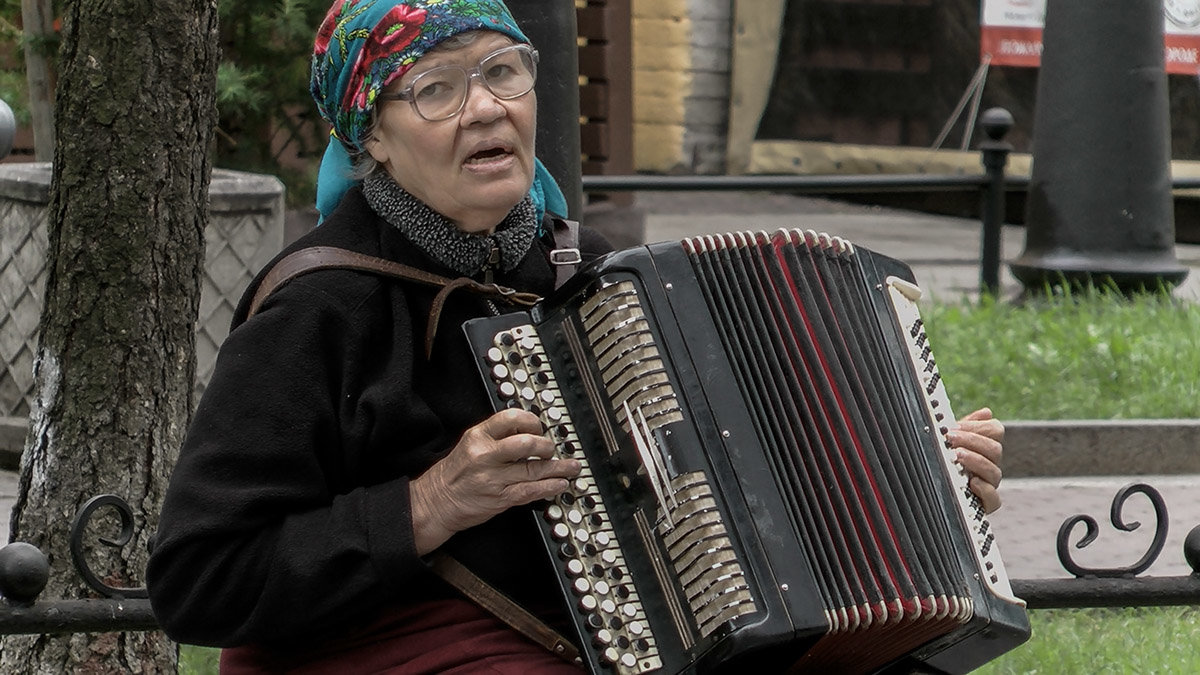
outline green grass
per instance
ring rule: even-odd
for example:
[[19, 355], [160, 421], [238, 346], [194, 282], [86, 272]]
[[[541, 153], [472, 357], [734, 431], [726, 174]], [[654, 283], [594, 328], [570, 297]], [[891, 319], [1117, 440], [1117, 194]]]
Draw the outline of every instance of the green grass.
[[986, 300], [979, 303], [937, 304], [921, 308], [939, 368], [957, 412], [961, 414], [988, 404], [1001, 419], [1017, 420], [1167, 418], [1200, 418], [1200, 307], [1164, 296], [1146, 295], [1127, 300], [1095, 291], [1084, 291], [1071, 296], [1042, 299], [1022, 305]]
[[982, 675], [1047, 674], [1097, 674], [1120, 673], [1189, 675], [1200, 672], [1200, 608], [1149, 608], [1070, 610], [1041, 610], [1030, 612], [1033, 636], [1029, 642], [976, 671]]
[[181, 645], [180, 651], [178, 672], [182, 675], [219, 675], [219, 649], [186, 645]]

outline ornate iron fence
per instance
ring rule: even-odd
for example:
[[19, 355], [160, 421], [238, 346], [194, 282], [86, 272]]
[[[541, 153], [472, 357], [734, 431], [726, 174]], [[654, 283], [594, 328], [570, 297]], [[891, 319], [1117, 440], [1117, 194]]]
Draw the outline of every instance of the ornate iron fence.
[[106, 584], [91, 570], [86, 557], [84, 536], [94, 515], [102, 509], [115, 510], [120, 519], [120, 533], [115, 537], [99, 537], [99, 544], [119, 548], [129, 544], [134, 530], [134, 513], [122, 498], [114, 495], [102, 495], [90, 499], [76, 513], [71, 526], [69, 547], [74, 568], [89, 588], [102, 597], [93, 599], [65, 600], [38, 600], [49, 579], [49, 564], [44, 552], [29, 543], [15, 542], [0, 548], [0, 594], [4, 597], [0, 609], [0, 634], [51, 634], [85, 632], [113, 632], [154, 630], [159, 626], [153, 615], [145, 588], [121, 588]]
[[[102, 495], [89, 500], [78, 512], [72, 522], [70, 548], [75, 571], [100, 598], [76, 600], [39, 600], [50, 574], [46, 556], [32, 544], [13, 542], [0, 549], [0, 634], [50, 634], [84, 632], [116, 632], [153, 630], [157, 628], [145, 588], [125, 588], [108, 585], [91, 569], [84, 555], [84, 534], [94, 514], [105, 508], [115, 510], [120, 517], [121, 531], [115, 538], [100, 537], [99, 542], [105, 546], [122, 547], [132, 539], [134, 516], [126, 501], [114, 495]], [[1149, 484], [1135, 483], [1121, 488], [1114, 497], [1108, 518], [1114, 528], [1128, 533], [1142, 526], [1138, 521], [1126, 521], [1123, 511], [1127, 500], [1136, 493], [1148, 497], [1155, 508], [1154, 539], [1140, 559], [1125, 567], [1089, 568], [1076, 563], [1070, 549], [1083, 548], [1096, 540], [1100, 529], [1094, 516], [1080, 513], [1064, 520], [1057, 533], [1057, 550], [1059, 561], [1071, 576], [1057, 579], [1013, 579], [1013, 592], [1026, 601], [1030, 609], [1188, 605], [1200, 605], [1200, 524], [1185, 537], [1183, 555], [1194, 573], [1186, 576], [1139, 576], [1153, 565], [1163, 550], [1169, 525], [1167, 507], [1159, 492]], [[1084, 525], [1084, 536], [1072, 545], [1071, 539], [1080, 524]]]

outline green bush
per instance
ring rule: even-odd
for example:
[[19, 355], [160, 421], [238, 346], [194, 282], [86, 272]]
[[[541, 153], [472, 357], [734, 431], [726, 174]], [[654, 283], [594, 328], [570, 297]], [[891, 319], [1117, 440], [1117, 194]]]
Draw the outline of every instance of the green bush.
[[[220, 0], [218, 8], [222, 59], [218, 72], [217, 95], [219, 114], [214, 162], [219, 167], [277, 175], [287, 184], [289, 204], [312, 204], [317, 162], [327, 139], [308, 92], [310, 56], [315, 32], [330, 4], [330, 0]], [[0, 96], [13, 108], [19, 124], [29, 124], [28, 95], [22, 52], [25, 38], [20, 30], [21, 0], [0, 0], [0, 44], [11, 57], [0, 57]], [[53, 53], [58, 42], [52, 39], [43, 47]]]
[[[0, 0], [0, 98], [12, 109], [18, 125], [24, 125], [30, 123], [30, 118], [27, 83], [25, 74], [23, 53], [25, 46], [25, 38], [21, 29], [21, 0]], [[52, 54], [57, 47], [56, 41], [42, 46]]]
[[[308, 91], [310, 60], [315, 33], [330, 4], [329, 0], [221, 0], [219, 4], [222, 60], [218, 73], [218, 104], [220, 115], [215, 163], [221, 167], [279, 175], [288, 187], [288, 201], [292, 204], [312, 204], [317, 162], [327, 139]], [[285, 157], [295, 157], [300, 161], [282, 162]]]

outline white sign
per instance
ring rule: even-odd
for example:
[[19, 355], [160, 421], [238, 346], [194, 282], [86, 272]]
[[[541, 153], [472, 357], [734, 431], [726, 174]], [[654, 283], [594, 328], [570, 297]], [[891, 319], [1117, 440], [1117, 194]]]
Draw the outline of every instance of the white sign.
[[[1042, 36], [1047, 0], [983, 0], [981, 15], [981, 57], [995, 65], [1039, 67], [1042, 50]], [[1200, 0], [1163, 0], [1165, 61], [1167, 73], [1200, 75]]]

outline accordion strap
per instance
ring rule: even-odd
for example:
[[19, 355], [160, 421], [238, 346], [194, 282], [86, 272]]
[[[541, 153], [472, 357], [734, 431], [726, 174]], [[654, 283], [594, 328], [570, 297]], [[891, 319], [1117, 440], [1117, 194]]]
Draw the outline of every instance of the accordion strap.
[[467, 597], [537, 644], [541, 645], [556, 655], [571, 663], [580, 663], [579, 651], [571, 642], [498, 590], [476, 575], [455, 559], [441, 552], [431, 555], [430, 560], [432, 570]]
[[483, 297], [507, 303], [529, 307], [541, 299], [537, 294], [517, 291], [497, 284], [485, 284], [466, 277], [451, 279], [392, 261], [336, 247], [314, 246], [295, 251], [277, 262], [262, 280], [251, 301], [246, 318], [255, 314], [271, 293], [298, 276], [312, 272], [329, 269], [350, 269], [442, 288], [433, 300], [426, 330], [425, 352], [427, 359], [431, 354], [441, 312], [448, 295], [455, 290], [462, 289]]

